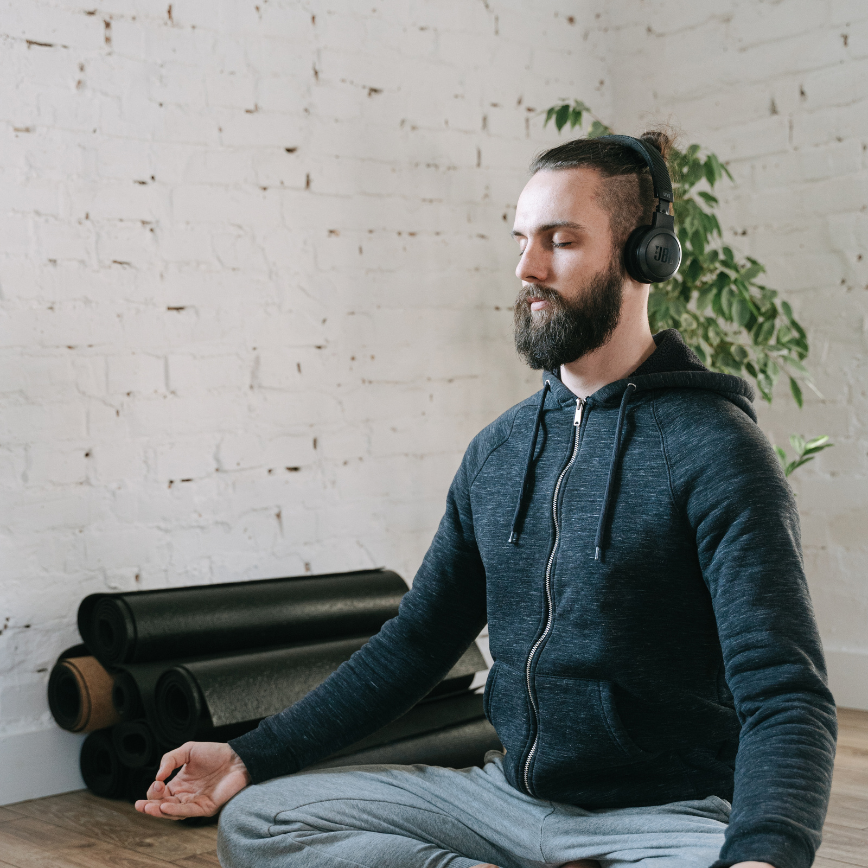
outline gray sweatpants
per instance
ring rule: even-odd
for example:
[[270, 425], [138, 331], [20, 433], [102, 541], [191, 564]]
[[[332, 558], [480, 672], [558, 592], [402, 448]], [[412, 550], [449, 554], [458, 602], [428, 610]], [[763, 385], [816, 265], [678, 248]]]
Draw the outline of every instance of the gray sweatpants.
[[647, 868], [707, 868], [717, 859], [731, 805], [717, 796], [653, 807], [589, 811], [528, 797], [505, 782], [501, 753], [489, 752], [484, 767], [458, 770], [427, 766], [370, 766], [305, 772], [250, 787], [238, 794], [225, 808], [219, 822], [218, 855], [225, 868], [457, 868], [493, 863], [501, 868], [540, 868], [580, 859], [597, 859], [603, 868], [624, 868], [641, 864]]

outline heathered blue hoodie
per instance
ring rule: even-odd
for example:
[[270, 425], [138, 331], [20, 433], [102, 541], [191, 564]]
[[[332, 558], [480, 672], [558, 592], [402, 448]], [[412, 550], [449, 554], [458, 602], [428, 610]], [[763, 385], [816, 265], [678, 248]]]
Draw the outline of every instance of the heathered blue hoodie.
[[507, 751], [504, 765], [511, 785], [533, 796], [592, 809], [651, 805], [716, 795], [733, 801], [733, 812], [717, 868], [745, 860], [767, 861], [778, 868], [809, 868], [818, 845], [830, 788], [836, 731], [835, 711], [803, 571], [796, 504], [772, 450], [756, 424], [750, 386], [740, 378], [706, 371], [673, 330], [656, 336], [658, 349], [633, 376], [607, 385], [580, 403], [555, 375], [546, 373], [542, 391], [507, 411], [472, 440], [450, 489], [445, 515], [399, 614], [317, 690], [232, 743], [256, 782], [298, 770], [378, 729], [407, 710], [445, 674], [488, 621], [493, 665], [486, 687], [485, 709]]

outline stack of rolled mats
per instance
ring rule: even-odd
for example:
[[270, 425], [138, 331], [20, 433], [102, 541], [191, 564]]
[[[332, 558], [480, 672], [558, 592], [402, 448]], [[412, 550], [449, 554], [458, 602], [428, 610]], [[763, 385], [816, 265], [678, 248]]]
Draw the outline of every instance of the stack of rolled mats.
[[[89, 733], [82, 746], [79, 766], [86, 785], [98, 796], [133, 799], [144, 798], [163, 753], [189, 741], [226, 741], [255, 728], [261, 720], [296, 702], [324, 680], [396, 614], [407, 585], [394, 571], [379, 570], [123, 593], [94, 593], [81, 601], [77, 622], [84, 644], [64, 651], [51, 672], [48, 688], [49, 707], [58, 724], [69, 731]], [[501, 746], [482, 711], [482, 698], [470, 688], [475, 675], [486, 668], [482, 656], [474, 644], [433, 691], [403, 716], [372, 735], [326, 759], [321, 766], [387, 763], [457, 766], [481, 765], [485, 752]]]

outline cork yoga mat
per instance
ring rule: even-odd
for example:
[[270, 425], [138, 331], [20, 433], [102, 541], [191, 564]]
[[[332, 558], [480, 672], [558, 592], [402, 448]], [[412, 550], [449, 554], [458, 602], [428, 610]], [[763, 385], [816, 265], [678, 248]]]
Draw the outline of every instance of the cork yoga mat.
[[124, 593], [91, 594], [82, 601], [78, 611], [78, 628], [89, 650], [106, 666], [196, 657], [242, 650], [377, 633], [384, 622], [397, 614], [399, 603], [407, 587], [398, 574], [384, 569], [379, 570]]
[[113, 676], [92, 656], [66, 656], [79, 651], [80, 646], [62, 654], [49, 675], [48, 698], [51, 713], [61, 727], [73, 732], [91, 732], [111, 726], [121, 720], [112, 703]]

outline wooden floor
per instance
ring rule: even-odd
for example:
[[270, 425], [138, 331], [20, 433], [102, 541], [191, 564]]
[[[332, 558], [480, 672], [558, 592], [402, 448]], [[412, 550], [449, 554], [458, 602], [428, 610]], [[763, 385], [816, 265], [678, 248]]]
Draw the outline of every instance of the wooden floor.
[[[0, 807], [0, 868], [142, 868], [172, 865], [188, 868], [212, 868], [219, 865], [215, 852], [216, 826], [191, 827], [138, 815], [127, 803], [96, 798], [84, 790]], [[818, 868], [868, 868], [868, 712], [839, 710], [840, 731], [831, 802], [824, 832], [824, 839], [815, 864]]]

